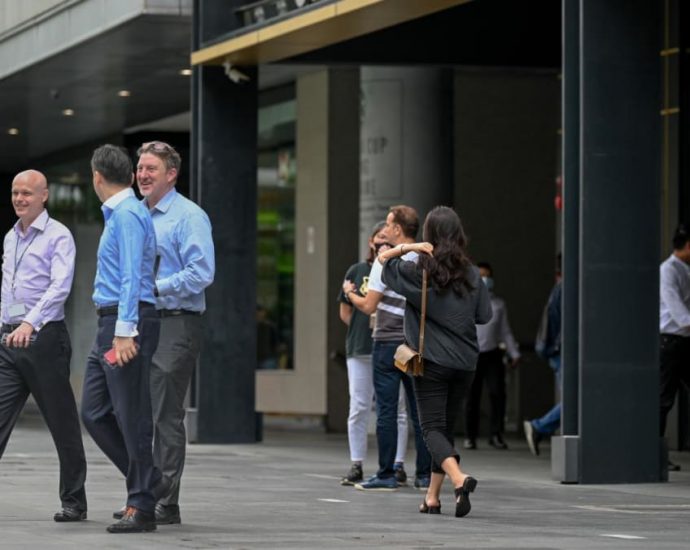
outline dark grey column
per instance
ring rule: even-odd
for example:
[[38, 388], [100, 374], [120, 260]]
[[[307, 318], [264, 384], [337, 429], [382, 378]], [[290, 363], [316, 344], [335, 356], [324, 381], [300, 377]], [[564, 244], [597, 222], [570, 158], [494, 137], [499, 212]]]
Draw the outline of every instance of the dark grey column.
[[197, 377], [197, 441], [204, 443], [235, 443], [257, 441], [255, 404], [256, 332], [255, 319], [256, 300], [257, 116], [257, 72], [255, 68], [241, 68], [251, 79], [239, 85], [229, 81], [221, 67], [201, 67], [195, 69], [193, 90], [192, 187], [195, 198], [208, 214], [212, 222], [216, 257], [216, 280], [207, 292], [206, 334]]
[[[676, 105], [680, 111], [667, 114], [668, 124], [677, 127], [677, 142], [671, 141], [669, 155], [678, 160], [678, 180], [671, 179], [672, 184], [678, 182], [678, 221], [690, 222], [690, 149], [690, 5], [684, 0], [673, 0], [668, 4], [669, 38], [668, 45], [672, 47], [678, 45], [678, 54], [670, 56], [670, 69], [669, 79], [673, 89], [670, 95], [668, 108], [673, 109]], [[690, 396], [687, 388], [681, 387], [678, 396], [678, 427], [676, 441], [672, 440], [670, 429], [671, 421], [667, 428], [667, 437], [672, 447], [682, 450], [690, 448]], [[661, 245], [668, 248], [670, 239], [666, 239]]]
[[[358, 260], [363, 259], [358, 252], [359, 207], [360, 111], [360, 85], [359, 70], [351, 68], [331, 68], [328, 72], [328, 140], [329, 146], [327, 196], [328, 256], [326, 336], [329, 353], [327, 368], [327, 405], [326, 426], [329, 431], [338, 432], [346, 431], [349, 408], [348, 378], [344, 352], [346, 328], [339, 318], [339, 304], [336, 300], [346, 269]], [[343, 350], [343, 353], [334, 353], [334, 350]]]
[[660, 480], [659, 432], [658, 307], [660, 136], [660, 68], [659, 59], [662, 3], [651, 0], [580, 0], [581, 151], [580, 182], [580, 309], [579, 466], [578, 481], [585, 483], [648, 482]]
[[580, 133], [580, 82], [579, 51], [580, 47], [579, 0], [563, 0], [562, 104], [563, 154], [563, 197], [562, 268], [563, 279], [562, 308], [562, 401], [561, 436], [552, 438], [552, 471], [554, 478], [564, 482], [577, 482], [578, 462], [578, 409], [579, 361], [578, 337], [579, 317], [579, 269]]

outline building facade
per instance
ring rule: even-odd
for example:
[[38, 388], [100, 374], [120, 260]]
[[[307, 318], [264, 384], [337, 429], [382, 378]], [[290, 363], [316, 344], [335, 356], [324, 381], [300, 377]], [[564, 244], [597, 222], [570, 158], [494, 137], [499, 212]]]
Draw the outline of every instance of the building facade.
[[[75, 347], [75, 386], [90, 342], [90, 294], [99, 216], [91, 191], [88, 161], [92, 148], [107, 140], [133, 149], [148, 139], [166, 139], [180, 148], [187, 171], [179, 187], [208, 211], [215, 229], [218, 275], [208, 294], [208, 331], [190, 402], [193, 439], [203, 442], [250, 442], [260, 438], [262, 415], [298, 415], [335, 432], [344, 430], [348, 399], [343, 327], [338, 318], [336, 296], [346, 267], [363, 257], [362, 239], [393, 203], [412, 204], [423, 215], [436, 204], [454, 205], [464, 221], [474, 261], [489, 260], [496, 270], [497, 290], [508, 302], [514, 332], [526, 351], [524, 364], [509, 374], [509, 428], [540, 412], [554, 400], [550, 370], [529, 352], [543, 305], [552, 284], [554, 255], [564, 252], [564, 350], [565, 374], [563, 436], [554, 443], [554, 476], [564, 481], [653, 481], [662, 476], [663, 448], [655, 432], [659, 397], [652, 391], [657, 373], [658, 262], [668, 251], [673, 226], [688, 215], [687, 155], [680, 154], [687, 139], [687, 30], [678, 1], [635, 0], [514, 2], [505, 0], [131, 0], [125, 1], [65, 0], [3, 3], [0, 22], [0, 171], [7, 186], [15, 172], [32, 165], [50, 175], [52, 210], [73, 227], [80, 252], [76, 283], [69, 310]], [[670, 445], [687, 447], [687, 407], [680, 410]], [[9, 204], [0, 204], [4, 230], [14, 220]], [[643, 442], [647, 453], [629, 453]], [[602, 465], [601, 448], [612, 466]], [[618, 395], [616, 408], [606, 396]]]

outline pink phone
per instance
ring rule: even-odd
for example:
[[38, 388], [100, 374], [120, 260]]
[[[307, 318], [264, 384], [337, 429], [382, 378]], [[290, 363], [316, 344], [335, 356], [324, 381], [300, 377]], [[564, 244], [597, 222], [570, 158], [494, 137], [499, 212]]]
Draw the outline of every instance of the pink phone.
[[105, 353], [104, 354], [104, 358], [107, 363], [111, 366], [116, 366], [117, 364], [116, 352], [114, 348], [112, 348]]

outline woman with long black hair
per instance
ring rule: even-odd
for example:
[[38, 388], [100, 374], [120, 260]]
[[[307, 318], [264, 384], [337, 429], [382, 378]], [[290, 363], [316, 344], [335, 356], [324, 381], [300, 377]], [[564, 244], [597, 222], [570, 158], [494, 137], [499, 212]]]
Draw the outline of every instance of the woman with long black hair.
[[[455, 517], [462, 517], [468, 514], [471, 508], [469, 493], [474, 491], [478, 481], [461, 470], [459, 453], [455, 450], [453, 433], [460, 407], [474, 376], [478, 354], [478, 347], [475, 325], [489, 322], [492, 314], [489, 295], [477, 268], [472, 265], [466, 254], [467, 241], [459, 216], [450, 208], [438, 205], [427, 214], [423, 229], [424, 242], [397, 246], [379, 254], [378, 261], [384, 263], [383, 282], [393, 290], [407, 298], [404, 325], [406, 343], [416, 349], [419, 341], [423, 270], [427, 270], [429, 286], [427, 293], [425, 341], [423, 352], [424, 375], [414, 378], [414, 386], [424, 439], [433, 459], [431, 482], [419, 512], [434, 514], [440, 513], [440, 492], [445, 476], [449, 477], [454, 486], [456, 502]], [[419, 252], [418, 263], [401, 260], [400, 256], [411, 251]]]

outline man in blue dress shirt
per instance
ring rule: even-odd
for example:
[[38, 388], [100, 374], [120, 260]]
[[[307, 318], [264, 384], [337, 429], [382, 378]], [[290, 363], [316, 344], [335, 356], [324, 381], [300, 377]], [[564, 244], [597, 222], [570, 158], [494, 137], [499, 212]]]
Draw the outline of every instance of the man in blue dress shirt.
[[98, 329], [95, 343], [88, 359], [84, 380], [82, 404], [82, 418], [87, 429], [97, 444], [126, 478], [127, 505], [119, 521], [109, 526], [107, 531], [114, 533], [151, 531], [156, 528], [154, 511], [156, 486], [161, 484], [161, 473], [154, 467], [152, 453], [152, 417], [149, 384], [150, 364], [158, 343], [160, 323], [154, 304], [154, 267], [156, 252], [155, 235], [151, 218], [145, 207], [137, 200], [132, 189], [133, 173], [131, 160], [123, 149], [112, 145], [104, 145], [95, 150], [91, 162], [94, 189], [102, 203], [105, 225], [99, 244], [93, 298], [98, 312]]
[[156, 277], [157, 308], [161, 318], [161, 332], [160, 341], [151, 366], [151, 388], [154, 425], [154, 462], [171, 482], [170, 490], [158, 500], [155, 511], [157, 524], [180, 523], [179, 497], [180, 481], [184, 466], [186, 441], [184, 401], [199, 354], [203, 333], [203, 313], [206, 307], [204, 289], [214, 281], [215, 264], [211, 225], [208, 216], [200, 207], [177, 192], [175, 187], [181, 163], [180, 157], [173, 147], [164, 142], [154, 141], [142, 145], [138, 151], [139, 158], [136, 175], [138, 186], [153, 220], [160, 262]]

